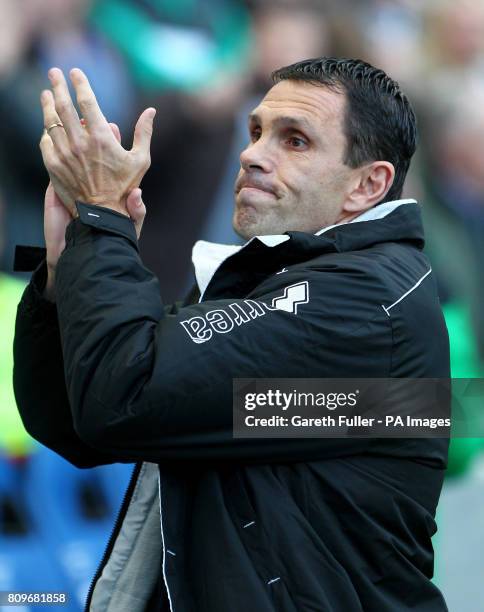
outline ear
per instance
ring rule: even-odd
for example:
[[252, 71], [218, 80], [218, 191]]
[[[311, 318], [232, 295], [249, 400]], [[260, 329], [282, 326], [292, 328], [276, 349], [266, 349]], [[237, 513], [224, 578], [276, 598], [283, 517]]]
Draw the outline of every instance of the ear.
[[395, 173], [395, 169], [392, 163], [385, 161], [377, 161], [357, 169], [355, 188], [348, 196], [343, 208], [346, 213], [355, 213], [359, 214], [371, 208], [385, 197], [394, 181]]

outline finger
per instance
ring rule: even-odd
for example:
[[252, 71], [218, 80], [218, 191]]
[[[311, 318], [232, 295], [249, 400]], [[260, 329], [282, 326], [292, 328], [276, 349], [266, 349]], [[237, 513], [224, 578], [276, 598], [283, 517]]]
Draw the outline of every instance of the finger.
[[127, 197], [126, 204], [127, 210], [129, 214], [135, 225], [136, 232], [139, 239], [142, 227], [146, 213], [146, 208], [142, 199], [142, 192], [140, 188], [135, 188], [129, 193]]
[[48, 74], [53, 90], [56, 110], [64, 126], [64, 128], [70, 141], [78, 147], [81, 139], [82, 131], [80, 124], [79, 117], [72, 101], [65, 78], [61, 70], [57, 68], [51, 68]]
[[121, 135], [120, 130], [117, 124], [113, 123], [110, 122], [109, 125], [116, 139], [120, 144], [121, 142]]
[[70, 71], [70, 77], [75, 89], [78, 103], [82, 114], [86, 122], [86, 126], [90, 131], [97, 130], [107, 131], [108, 124], [98, 104], [96, 97], [85, 74], [79, 68], [75, 68]]
[[49, 173], [53, 167], [54, 168], [57, 161], [57, 157], [55, 147], [53, 141], [48, 132], [44, 130], [39, 144], [41, 151], [43, 161], [46, 168]]
[[132, 150], [144, 153], [149, 155], [151, 139], [153, 131], [153, 123], [156, 112], [155, 108], [148, 108], [142, 113], [137, 122], [135, 128]]
[[[117, 124], [110, 122], [109, 125], [113, 134], [118, 142], [121, 144], [121, 135], [120, 130]], [[84, 118], [81, 118], [80, 122], [84, 129], [85, 127], [86, 129], [86, 122]]]
[[50, 127], [62, 121], [56, 111], [54, 99], [52, 92], [49, 90], [44, 90], [41, 94], [41, 104], [43, 113], [44, 127], [48, 132], [49, 136], [54, 144], [64, 156], [67, 152], [69, 145], [66, 133], [62, 125]]

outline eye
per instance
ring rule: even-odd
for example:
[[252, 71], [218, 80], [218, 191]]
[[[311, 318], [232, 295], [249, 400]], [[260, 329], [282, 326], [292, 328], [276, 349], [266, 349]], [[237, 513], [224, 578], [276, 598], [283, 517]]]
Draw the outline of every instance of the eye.
[[286, 142], [293, 148], [300, 149], [306, 147], [308, 143], [307, 142], [304, 138], [299, 137], [295, 136], [291, 136], [293, 137], [288, 138]]
[[258, 126], [257, 128], [253, 128], [249, 130], [250, 132], [250, 136], [251, 142], [255, 142], [260, 138], [261, 134], [261, 130]]

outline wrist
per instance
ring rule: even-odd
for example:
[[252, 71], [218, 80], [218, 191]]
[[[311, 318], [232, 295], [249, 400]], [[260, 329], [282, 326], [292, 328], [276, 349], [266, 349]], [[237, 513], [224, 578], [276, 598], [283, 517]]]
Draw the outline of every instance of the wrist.
[[107, 208], [125, 216], [129, 217], [126, 204], [126, 198], [119, 200], [116, 198], [105, 197], [107, 198], [91, 198], [84, 200], [76, 200], [78, 202], [100, 207], [101, 208]]
[[130, 217], [129, 213], [128, 213], [125, 205], [104, 204], [99, 206], [101, 207], [99, 208], [107, 208], [111, 210], [129, 218]]

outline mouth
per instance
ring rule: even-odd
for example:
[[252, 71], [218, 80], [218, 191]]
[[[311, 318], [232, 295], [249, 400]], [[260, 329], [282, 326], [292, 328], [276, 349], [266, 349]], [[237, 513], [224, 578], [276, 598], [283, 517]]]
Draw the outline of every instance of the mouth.
[[254, 194], [260, 194], [262, 193], [276, 197], [275, 191], [269, 186], [257, 181], [246, 181], [242, 180], [239, 184], [236, 185], [235, 194], [237, 195], [243, 192], [249, 195], [250, 193]]
[[245, 192], [246, 193], [255, 193], [253, 194], [260, 193], [258, 194], [263, 193], [265, 194], [274, 196], [275, 195], [272, 191], [259, 187], [252, 186], [248, 185], [241, 187], [238, 192], [239, 193]]

